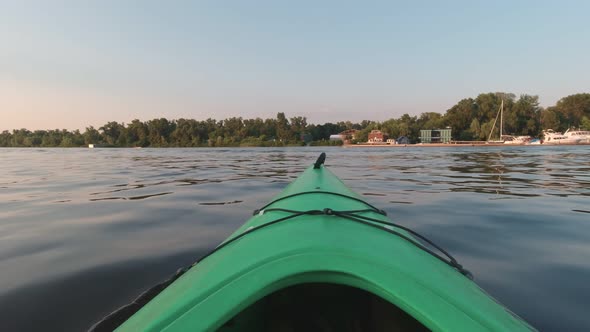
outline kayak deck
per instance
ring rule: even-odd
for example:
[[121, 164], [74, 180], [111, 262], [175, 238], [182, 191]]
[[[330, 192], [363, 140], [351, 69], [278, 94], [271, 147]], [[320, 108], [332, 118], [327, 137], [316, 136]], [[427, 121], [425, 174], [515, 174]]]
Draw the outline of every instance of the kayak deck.
[[[374, 303], [373, 320], [378, 319], [377, 313], [381, 310], [390, 313], [381, 317], [380, 321], [385, 322], [385, 317], [400, 317], [399, 322], [412, 321], [431, 330], [446, 331], [470, 330], [528, 331], [533, 329], [485, 293], [475, 283], [448, 264], [417, 245], [410, 233], [398, 229], [399, 236], [335, 214], [329, 211], [361, 211], [354, 214], [379, 221], [390, 222], [387, 217], [345, 186], [336, 176], [323, 166], [316, 168], [312, 166], [270, 203], [258, 212], [213, 252], [198, 263], [123, 324], [116, 331], [210, 331], [220, 329], [225, 331], [244, 330], [244, 324], [267, 324], [276, 319], [262, 312], [268, 305], [286, 297], [294, 303], [301, 301], [312, 303], [320, 301], [324, 293], [341, 292], [344, 297], [325, 303], [319, 317], [325, 317], [330, 309], [340, 310], [344, 317], [347, 310], [346, 303], [357, 301]], [[324, 214], [301, 214], [294, 216], [294, 211], [324, 211]], [[300, 320], [307, 320], [303, 313]]]

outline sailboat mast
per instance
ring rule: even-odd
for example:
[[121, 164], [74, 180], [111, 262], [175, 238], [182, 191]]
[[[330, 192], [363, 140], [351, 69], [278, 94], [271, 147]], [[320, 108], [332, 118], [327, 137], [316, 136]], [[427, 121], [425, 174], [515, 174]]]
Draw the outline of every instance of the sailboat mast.
[[501, 105], [500, 122], [500, 140], [502, 140], [503, 123], [503, 98], [501, 101]]
[[499, 110], [497, 114], [493, 123], [492, 128], [488, 137], [488, 142], [490, 141], [493, 134], [494, 133], [495, 125], [497, 122], [499, 116], [500, 118], [500, 134], [499, 141], [504, 141], [502, 140], [503, 130], [503, 99], [501, 99], [501, 105]]

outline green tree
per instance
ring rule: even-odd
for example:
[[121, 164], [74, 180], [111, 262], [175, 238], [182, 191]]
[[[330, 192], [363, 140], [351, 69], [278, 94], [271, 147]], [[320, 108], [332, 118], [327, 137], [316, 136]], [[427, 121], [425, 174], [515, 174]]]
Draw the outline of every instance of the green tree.
[[225, 138], [231, 138], [238, 141], [245, 137], [246, 137], [246, 130], [244, 130], [244, 124], [241, 117], [233, 117], [223, 121], [224, 133]]
[[417, 121], [420, 129], [440, 129], [445, 127], [445, 120], [442, 114], [434, 112], [427, 112], [421, 114]]
[[170, 135], [175, 129], [175, 123], [165, 118], [158, 119], [153, 119], [147, 122], [148, 138], [151, 146], [160, 147], [164, 147], [168, 146]]
[[84, 140], [84, 144], [99, 144], [101, 141], [101, 136], [98, 130], [97, 130], [92, 126], [86, 128], [85, 132], [82, 135]]
[[295, 140], [300, 141], [302, 140], [302, 135], [306, 133], [307, 125], [307, 121], [306, 117], [297, 116], [295, 117], [290, 118], [290, 137]]
[[61, 131], [56, 129], [57, 130], [48, 130], [42, 138], [41, 146], [46, 147], [55, 147], [60, 146], [63, 138], [62, 136], [62, 132]]
[[245, 130], [246, 132], [246, 137], [259, 137], [263, 135], [264, 129], [264, 122], [265, 121], [260, 118], [255, 118], [257, 119], [246, 119], [243, 121]]
[[402, 115], [398, 121], [400, 130], [400, 136], [405, 136], [409, 137], [411, 141], [416, 141], [419, 137], [420, 127], [416, 116], [411, 116], [407, 114]]
[[553, 107], [551, 107], [541, 111], [540, 122], [541, 129], [548, 129], [561, 130], [561, 123], [560, 119], [558, 115], [555, 111]]
[[566, 127], [579, 127], [584, 116], [590, 117], [590, 93], [580, 93], [561, 98], [557, 103], [555, 108], [556, 112], [560, 113], [565, 121]]
[[281, 141], [287, 141], [289, 140], [291, 135], [290, 130], [290, 125], [284, 113], [280, 111], [277, 115], [276, 124], [276, 132], [277, 138]]
[[149, 146], [148, 132], [147, 125], [138, 119], [134, 119], [128, 124], [126, 132], [127, 136], [126, 141], [131, 146], [135, 146], [144, 147]]
[[474, 118], [470, 126], [470, 131], [473, 138], [477, 140], [484, 140], [486, 139], [485, 134], [482, 130], [479, 120], [476, 118]]
[[[380, 127], [382, 132], [386, 134], [391, 138], [396, 138], [400, 136], [401, 136], [401, 131], [400, 126], [398, 120], [394, 119], [389, 119], [380, 124], [378, 127]], [[368, 131], [367, 134], [368, 136]]]
[[99, 128], [101, 135], [102, 139], [105, 143], [109, 145], [116, 146], [118, 142], [120, 136], [123, 131], [123, 125], [116, 122], [112, 121]]
[[32, 146], [38, 147], [41, 146], [43, 137], [44, 136], [46, 135], [46, 131], [44, 130], [37, 130], [32, 133], [32, 137], [30, 137], [31, 145]]
[[540, 131], [540, 115], [541, 109], [539, 105], [539, 96], [525, 95], [520, 95], [520, 97], [512, 106], [510, 114], [514, 116], [514, 120], [511, 124], [512, 126], [507, 128], [513, 133], [519, 135], [529, 135], [533, 136], [538, 134]]
[[463, 99], [446, 111], [444, 118], [445, 125], [451, 127], [452, 133], [454, 139], [459, 139], [460, 133], [461, 133], [469, 129], [474, 115], [480, 119], [486, 119], [489, 106], [489, 102], [480, 95], [480, 103], [477, 103], [478, 107], [476, 108], [473, 106], [475, 101], [471, 98]]
[[0, 135], [0, 147], [12, 147], [12, 135], [8, 130], [4, 130]]

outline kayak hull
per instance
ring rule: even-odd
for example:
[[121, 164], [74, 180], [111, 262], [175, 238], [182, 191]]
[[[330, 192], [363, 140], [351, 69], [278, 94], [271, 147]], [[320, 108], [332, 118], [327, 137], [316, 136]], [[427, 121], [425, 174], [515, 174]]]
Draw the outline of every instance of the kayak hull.
[[[358, 195], [348, 188], [326, 167], [318, 168], [310, 167], [267, 206], [257, 213], [233, 234], [212, 254], [203, 259], [119, 327], [116, 331], [211, 331], [219, 329], [232, 318], [264, 297], [291, 286], [312, 283], [322, 283], [348, 286], [366, 291], [396, 306], [433, 331], [530, 331], [531, 327], [489, 296], [472, 281], [444, 262], [405, 239], [373, 227], [331, 214], [305, 214], [275, 223], [275, 221], [293, 215], [293, 211], [322, 211], [326, 209], [337, 211], [364, 211], [357, 214], [390, 223], [387, 217], [375, 210]], [[411, 233], [399, 232], [411, 239]]]

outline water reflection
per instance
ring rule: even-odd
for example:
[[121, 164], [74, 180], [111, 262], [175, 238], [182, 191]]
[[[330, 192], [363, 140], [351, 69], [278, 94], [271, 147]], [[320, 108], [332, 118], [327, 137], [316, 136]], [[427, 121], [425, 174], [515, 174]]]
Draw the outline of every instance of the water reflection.
[[97, 198], [89, 199], [89, 201], [114, 200], [118, 200], [116, 199], [125, 200], [138, 200], [143, 199], [160, 196], [171, 194], [174, 192], [165, 192], [163, 193], [158, 193], [143, 195], [127, 197], [113, 197]]
[[244, 201], [238, 200], [233, 200], [235, 201], [223, 202], [202, 202], [198, 204], [200, 205], [226, 205], [242, 203]]

